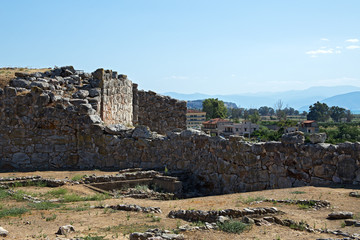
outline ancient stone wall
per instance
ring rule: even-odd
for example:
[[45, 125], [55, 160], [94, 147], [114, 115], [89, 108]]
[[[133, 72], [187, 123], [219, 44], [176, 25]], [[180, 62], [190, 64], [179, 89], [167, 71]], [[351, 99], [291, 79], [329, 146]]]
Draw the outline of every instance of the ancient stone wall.
[[[148, 127], [140, 125], [135, 128], [128, 128], [122, 125], [109, 126], [100, 119], [101, 107], [102, 84], [96, 72], [92, 74], [79, 73], [69, 66], [41, 74], [19, 74], [4, 90], [0, 103], [0, 170], [11, 170], [67, 169], [86, 169], [101, 168], [116, 169], [138, 167], [149, 169], [156, 168], [187, 172], [192, 179], [194, 186], [206, 193], [214, 194], [312, 185], [326, 185], [338, 183], [360, 184], [360, 143], [345, 143], [337, 145], [320, 143], [316, 144], [304, 143], [302, 135], [297, 133], [284, 136], [281, 142], [249, 143], [237, 138], [227, 140], [217, 137], [211, 137], [196, 130], [168, 131], [165, 136], [150, 131]], [[162, 133], [172, 124], [161, 125], [166, 115], [178, 120], [185, 108], [182, 102], [159, 96], [154, 93], [139, 91], [138, 97], [139, 107], [138, 117], [140, 123], [144, 122], [143, 114], [152, 113], [161, 120], [153, 119], [149, 125], [158, 126]], [[176, 108], [174, 115], [165, 112], [165, 105], [169, 112], [171, 107]], [[143, 99], [150, 106], [144, 106]], [[137, 102], [133, 96], [131, 102]]]
[[97, 69], [93, 74], [94, 78], [100, 80], [101, 94], [101, 109], [100, 111], [101, 117], [105, 124], [115, 124], [120, 123], [126, 125], [133, 125], [133, 85], [131, 81], [127, 79], [127, 75], [118, 75], [117, 72], [109, 70]]
[[138, 104], [139, 102], [138, 111], [139, 111], [138, 118], [138, 124], [143, 125], [149, 126], [151, 130], [155, 131], [159, 133], [164, 134], [168, 131], [178, 128], [179, 129], [186, 129], [186, 111], [187, 109], [185, 101], [181, 101], [157, 94], [151, 91], [138, 91]]

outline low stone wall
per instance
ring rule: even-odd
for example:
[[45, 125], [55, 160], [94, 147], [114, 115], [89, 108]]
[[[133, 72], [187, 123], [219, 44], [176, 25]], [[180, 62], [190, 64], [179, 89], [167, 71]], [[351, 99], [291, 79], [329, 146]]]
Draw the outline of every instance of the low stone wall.
[[138, 91], [138, 96], [137, 96], [139, 105], [138, 108], [138, 125], [144, 125], [149, 126], [152, 131], [155, 131], [161, 134], [165, 134], [167, 131], [175, 129], [186, 129], [186, 115], [187, 107], [185, 101], [181, 101], [157, 94], [151, 91]]

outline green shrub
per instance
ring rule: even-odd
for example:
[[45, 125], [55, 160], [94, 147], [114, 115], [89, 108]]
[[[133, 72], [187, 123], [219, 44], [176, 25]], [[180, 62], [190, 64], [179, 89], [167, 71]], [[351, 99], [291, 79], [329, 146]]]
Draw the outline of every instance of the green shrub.
[[243, 223], [239, 221], [234, 220], [230, 220], [223, 223], [217, 223], [218, 226], [220, 230], [225, 232], [232, 233], [240, 233], [247, 229], [249, 229], [250, 225]]

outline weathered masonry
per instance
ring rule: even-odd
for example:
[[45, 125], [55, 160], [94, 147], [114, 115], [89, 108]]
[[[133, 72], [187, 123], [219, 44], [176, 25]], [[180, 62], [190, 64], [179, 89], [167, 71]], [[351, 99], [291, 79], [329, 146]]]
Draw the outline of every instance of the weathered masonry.
[[247, 143], [235, 138], [228, 140], [209, 136], [197, 131], [185, 130], [186, 103], [150, 92], [141, 91], [124, 75], [120, 75], [113, 71], [100, 69], [91, 74], [75, 71], [73, 67], [61, 67], [45, 73], [25, 74], [19, 72], [2, 92], [0, 104], [0, 167], [1, 171], [14, 170], [83, 169], [100, 168], [117, 169], [137, 167], [148, 169], [162, 168], [166, 167], [170, 170], [187, 172], [191, 176], [198, 187], [208, 193], [225, 193], [309, 185], [327, 185], [336, 183], [360, 184], [360, 143], [346, 143], [337, 145], [325, 144], [305, 144], [301, 135], [285, 136], [281, 142]]

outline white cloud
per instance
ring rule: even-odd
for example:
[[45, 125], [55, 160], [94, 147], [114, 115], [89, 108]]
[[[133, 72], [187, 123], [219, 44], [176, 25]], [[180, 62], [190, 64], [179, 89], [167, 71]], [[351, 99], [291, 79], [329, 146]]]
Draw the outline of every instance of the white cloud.
[[349, 39], [344, 42], [347, 42], [355, 43], [359, 42], [359, 39]]
[[231, 77], [236, 77], [236, 75], [235, 74], [231, 74]]
[[306, 52], [306, 54], [310, 55], [325, 54], [331, 54], [333, 53], [333, 49], [317, 49], [319, 50], [314, 50]]
[[349, 49], [353, 50], [351, 49], [356, 49], [360, 48], [360, 46], [358, 45], [350, 45], [352, 46], [348, 46], [345, 48]]
[[344, 47], [338, 46], [336, 46], [336, 49], [342, 49]]
[[319, 40], [324, 41], [328, 41], [330, 40], [326, 38], [322, 38]]
[[335, 52], [336, 54], [340, 54], [342, 52], [340, 50], [336, 50]]

